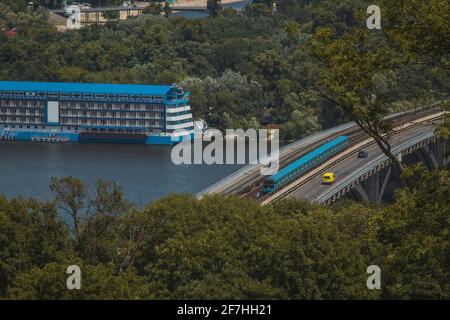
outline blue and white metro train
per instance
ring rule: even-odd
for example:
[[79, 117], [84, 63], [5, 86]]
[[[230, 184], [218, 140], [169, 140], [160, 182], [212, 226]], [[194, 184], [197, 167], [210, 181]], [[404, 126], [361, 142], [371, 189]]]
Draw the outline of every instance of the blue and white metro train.
[[263, 193], [266, 194], [270, 193], [289, 183], [298, 177], [302, 175], [321, 163], [327, 160], [338, 153], [347, 148], [350, 142], [349, 138], [346, 136], [340, 136], [324, 144], [312, 151], [301, 157], [285, 167], [278, 171], [278, 173], [268, 178], [264, 181]]

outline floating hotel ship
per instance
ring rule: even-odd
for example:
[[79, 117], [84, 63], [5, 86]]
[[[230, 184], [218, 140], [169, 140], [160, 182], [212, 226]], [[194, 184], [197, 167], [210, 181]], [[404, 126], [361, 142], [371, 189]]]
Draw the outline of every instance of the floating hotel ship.
[[194, 134], [194, 125], [189, 100], [189, 93], [176, 85], [169, 86], [79, 83], [42, 82], [0, 81], [0, 140], [24, 140], [48, 142], [66, 142], [70, 141], [93, 142], [111, 142], [157, 144], [175, 144]]

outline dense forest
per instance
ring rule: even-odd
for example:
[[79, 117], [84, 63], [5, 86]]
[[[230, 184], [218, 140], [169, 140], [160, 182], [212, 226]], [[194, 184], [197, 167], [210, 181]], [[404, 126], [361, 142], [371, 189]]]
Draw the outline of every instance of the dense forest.
[[[93, 198], [88, 197], [83, 182], [71, 177], [53, 179], [51, 187], [55, 197], [50, 203], [20, 198], [10, 199], [0, 198], [0, 298], [17, 299], [383, 299], [450, 299], [450, 264], [448, 231], [450, 226], [450, 170], [443, 168], [430, 174], [419, 167], [409, 169], [405, 179], [412, 179], [414, 190], [399, 190], [394, 203], [381, 207], [345, 202], [329, 207], [294, 201], [284, 201], [271, 208], [241, 198], [213, 196], [198, 200], [188, 195], [173, 195], [150, 204], [142, 210], [136, 209], [124, 199], [120, 188], [113, 183], [98, 181]], [[66, 267], [74, 264], [80, 266], [82, 273], [82, 290], [66, 290]], [[382, 290], [367, 290], [367, 267], [374, 264], [380, 266], [382, 273]]]
[[[345, 202], [324, 206], [298, 201], [284, 201], [272, 207], [261, 207], [257, 203], [235, 197], [213, 196], [198, 200], [190, 195], [172, 195], [139, 209], [125, 199], [119, 186], [99, 179], [93, 197], [82, 182], [73, 177], [54, 178], [50, 186], [55, 198], [47, 202], [18, 197], [13, 199], [0, 198], [0, 299], [198, 299], [214, 298], [257, 299], [385, 299], [450, 298], [450, 241], [450, 172], [448, 167], [430, 173], [417, 166], [402, 169], [406, 188], [397, 191], [394, 202], [383, 206]], [[192, 20], [148, 14], [137, 18], [60, 33], [46, 22], [48, 14], [45, 8], [58, 5], [57, 1], [36, 1], [44, 6], [26, 10], [25, 1], [0, 0], [0, 30], [16, 28], [17, 36], [0, 35], [0, 79], [134, 83], [180, 83], [191, 91], [195, 115], [220, 128], [241, 128], [275, 125], [281, 129], [283, 139], [292, 139], [353, 119], [383, 147], [383, 135], [390, 127], [381, 117], [395, 110], [427, 105], [436, 101], [445, 102], [449, 94], [450, 8], [447, 0], [411, 1], [379, 0], [386, 13], [382, 31], [368, 31], [365, 25], [367, 2], [362, 0], [278, 0], [278, 13], [272, 14], [272, 0], [257, 0], [242, 12], [224, 10], [209, 18]], [[66, 267], [74, 264], [79, 265], [83, 271], [82, 290], [66, 290]], [[374, 263], [382, 269], [382, 290], [368, 290], [366, 268]], [[448, 118], [438, 130], [442, 139], [450, 138], [450, 122]]]

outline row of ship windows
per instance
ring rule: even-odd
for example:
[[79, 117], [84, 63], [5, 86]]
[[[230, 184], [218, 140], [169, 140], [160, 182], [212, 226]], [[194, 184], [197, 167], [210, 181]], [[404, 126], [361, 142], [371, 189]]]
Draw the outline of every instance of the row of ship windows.
[[[12, 113], [10, 114], [0, 113], [0, 115], [4, 115], [0, 119], [3, 121], [8, 121], [8, 119], [14, 119], [11, 121], [16, 121], [15, 119], [21, 119], [20, 121], [27, 121], [27, 119], [45, 119], [42, 117], [35, 117], [38, 116], [43, 116], [45, 115], [41, 112], [42, 113], [26, 114]], [[157, 116], [151, 117], [153, 116], [144, 117], [143, 115], [135, 116], [124, 116], [120, 117], [120, 116], [113, 117], [103, 116], [103, 114], [101, 118], [109, 118], [112, 120], [162, 120], [164, 117]], [[104, 119], [93, 118], [90, 116], [85, 116], [67, 115], [61, 114], [61, 119], [85, 119], [102, 120]], [[11, 115], [13, 117], [7, 117]]]
[[84, 120], [78, 119], [65, 119], [60, 121], [60, 124], [67, 125], [75, 125], [98, 126], [116, 126], [114, 127], [121, 126], [125, 127], [132, 126], [138, 126], [156, 128], [162, 128], [164, 124], [160, 121], [136, 120], [125, 121], [125, 120], [116, 121], [108, 120], [92, 120], [82, 119]]
[[[161, 112], [165, 111], [165, 106], [162, 104], [132, 104], [110, 103], [99, 103], [77, 102], [60, 102], [60, 107], [66, 109], [82, 109], [105, 110], [115, 110], [119, 111], [122, 110], [145, 111], [152, 111]], [[44, 102], [37, 101], [15, 100], [0, 100], [0, 107], [5, 108], [11, 107], [16, 108], [28, 108], [32, 107], [36, 108], [44, 108]], [[181, 104], [178, 104], [177, 107], [185, 107], [188, 105], [185, 103]], [[178, 113], [188, 113], [191, 111], [182, 111]], [[176, 114], [179, 112], [175, 112]]]
[[[60, 121], [61, 124], [78, 124], [82, 125], [86, 124], [93, 125], [122, 125], [126, 126], [131, 125], [131, 126], [136, 125], [147, 126], [155, 124], [160, 128], [164, 122], [157, 120], [144, 119], [146, 120], [134, 119], [122, 119], [118, 120], [96, 119], [79, 119], [61, 118]], [[0, 117], [1, 121], [4, 123], [42, 124], [45, 124], [45, 119], [42, 117], [29, 118], [21, 117]]]
[[[83, 128], [82, 131], [87, 132], [102, 132], [106, 131], [113, 132], [136, 133], [143, 133], [147, 131], [147, 132], [152, 133], [153, 131], [150, 127], [146, 130], [138, 129], [139, 130], [131, 129], [123, 129], [107, 128], [109, 129], [103, 128]], [[2, 126], [5, 128], [16, 128], [16, 126], [21, 129], [25, 127], [25, 128], [29, 129], [33, 128], [34, 129], [46, 129], [46, 126], [34, 125], [28, 125], [24, 126], [19, 124], [6, 124]], [[61, 132], [66, 130], [71, 132], [72, 128], [73, 127], [67, 126], [69, 127], [60, 127]], [[77, 131], [80, 129], [74, 125], [73, 130]], [[52, 129], [55, 127], [51, 127]]]
[[38, 124], [43, 124], [44, 122], [44, 118], [38, 117], [40, 118], [29, 118], [11, 117], [0, 117], [2, 123], [22, 123], [27, 124], [25, 123]]
[[[8, 127], [15, 128], [16, 128], [16, 125], [19, 127], [17, 128], [23, 128], [25, 126], [16, 123], [16, 124], [5, 124], [2, 126], [5, 128], [10, 128]], [[30, 125], [26, 125], [25, 127], [28, 129], [30, 129], [32, 127], [35, 129], [46, 129], [46, 126], [42, 126], [34, 125], [35, 126]], [[70, 130], [70, 126], [68, 129]]]
[[44, 111], [41, 109], [10, 109], [0, 108], [0, 114], [16, 115], [44, 115]]
[[72, 109], [80, 109], [103, 110], [115, 110], [119, 111], [123, 110], [144, 111], [157, 111], [161, 112], [165, 110], [164, 105], [160, 104], [123, 104], [101, 103], [94, 103], [72, 102], [73, 103], [66, 102], [61, 102], [59, 106], [63, 109], [67, 108]]
[[[60, 114], [66, 116], [89, 116], [97, 117], [95, 116], [110, 117], [121, 117], [150, 118], [154, 118], [159, 119], [163, 118], [163, 113], [159, 112], [135, 112], [117, 111], [113, 112], [99, 111], [86, 111], [68, 110], [62, 109]], [[15, 115], [44, 115], [44, 109], [27, 109], [5, 108], [0, 108], [0, 114]], [[168, 114], [173, 117], [183, 115], [190, 114], [189, 110], [184, 112], [174, 113]]]
[[60, 114], [61, 116], [74, 117], [95, 117], [118, 118], [133, 118], [160, 119], [164, 119], [163, 114], [159, 113], [148, 113], [126, 112], [104, 112], [106, 111], [99, 112], [91, 111], [93, 112], [79, 111], [70, 111], [62, 110]]
[[1, 100], [0, 103], [0, 107], [39, 107], [43, 108], [44, 106], [44, 102], [36, 101], [30, 101], [16, 100], [18, 101], [12, 100]]
[[[11, 96], [18, 97], [39, 97], [46, 98], [44, 97], [53, 98], [77, 98], [94, 99], [92, 98], [101, 99], [123, 99], [121, 100], [130, 99], [141, 100], [163, 101], [163, 96], [143, 95], [129, 95], [121, 94], [123, 95], [113, 94], [93, 94], [71, 93], [45, 92], [39, 92], [9, 91], [0, 91], [0, 95], [7, 97]], [[177, 98], [174, 96], [168, 96], [168, 100], [174, 100]]]
[[83, 127], [82, 132], [89, 132], [96, 133], [100, 132], [121, 133], [138, 133], [142, 134], [147, 132], [148, 133], [159, 132], [160, 130], [159, 131], [160, 128], [155, 129], [149, 128], [144, 129], [138, 128], [131, 129], [113, 128], [84, 128]]

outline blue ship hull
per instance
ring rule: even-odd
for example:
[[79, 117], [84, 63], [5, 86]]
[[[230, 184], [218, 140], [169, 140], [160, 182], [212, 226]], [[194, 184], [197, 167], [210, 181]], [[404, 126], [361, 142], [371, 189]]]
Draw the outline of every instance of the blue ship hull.
[[40, 132], [16, 131], [11, 131], [6, 135], [0, 136], [1, 140], [18, 141], [28, 141], [69, 142], [78, 142], [101, 143], [122, 143], [137, 144], [160, 145], [174, 145], [189, 137], [193, 138], [193, 133], [187, 136], [175, 137], [164, 135], [157, 135], [141, 136], [137, 138], [131, 136], [128, 138], [125, 137], [115, 138], [111, 135], [103, 137], [99, 136], [93, 137], [88, 137], [78, 133], [58, 133], [52, 136], [46, 132], [38, 133]]

